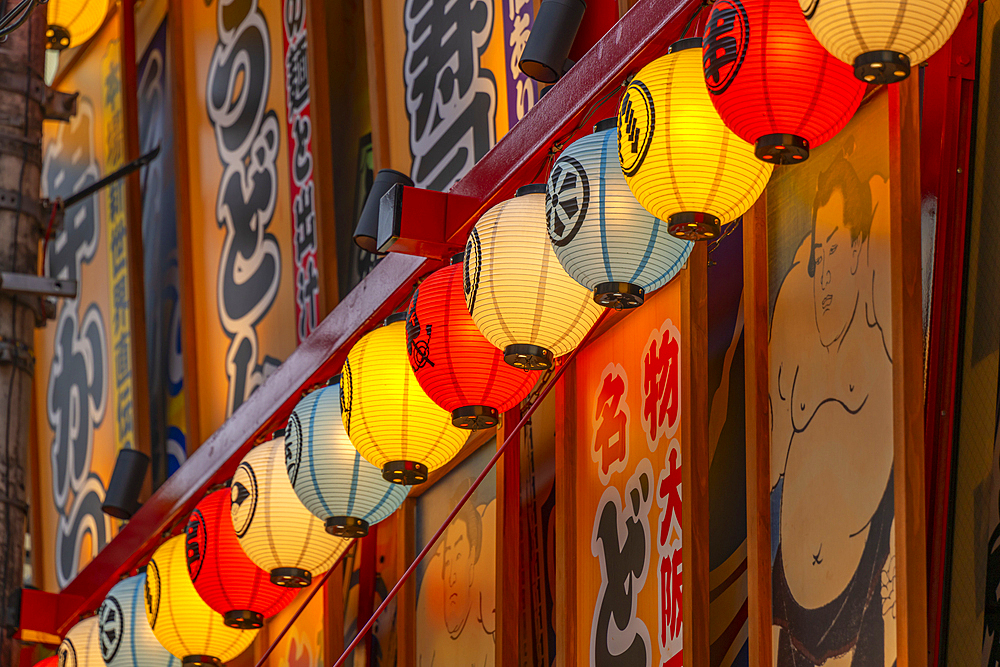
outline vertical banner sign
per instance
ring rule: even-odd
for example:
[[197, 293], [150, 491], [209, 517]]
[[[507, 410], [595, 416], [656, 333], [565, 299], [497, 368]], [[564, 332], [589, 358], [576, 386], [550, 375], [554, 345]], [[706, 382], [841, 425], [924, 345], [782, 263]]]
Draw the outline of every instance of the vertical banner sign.
[[[125, 205], [125, 180], [118, 180], [107, 187], [107, 237], [109, 253], [108, 265], [111, 302], [111, 338], [114, 400], [113, 405], [113, 419], [116, 450], [135, 447], [133, 412], [130, 314], [127, 266], [127, 227]], [[116, 41], [111, 43], [101, 64], [105, 167], [107, 173], [124, 165], [124, 116], [122, 102], [120, 48]]]
[[409, 147], [412, 158], [411, 176], [417, 186], [435, 190], [447, 190], [496, 144], [497, 85], [493, 72], [481, 65], [481, 59], [489, 46], [494, 26], [494, 4], [492, 0], [475, 0], [458, 2], [442, 0], [406, 0], [402, 19], [407, 40], [403, 71], [406, 113], [409, 120]]
[[505, 0], [507, 6], [504, 15], [504, 30], [507, 65], [506, 70], [508, 119], [510, 128], [518, 121], [533, 107], [537, 97], [537, 84], [520, 70], [518, 65], [533, 25], [534, 8], [532, 0]]
[[852, 664], [890, 667], [896, 663], [896, 586], [894, 524], [893, 378], [889, 227], [891, 198], [890, 165], [888, 96], [884, 90], [867, 101], [837, 138], [815, 150], [807, 163], [776, 174], [768, 186], [768, 254], [771, 302], [769, 395], [772, 408], [771, 467], [773, 624], [777, 627], [776, 665], [822, 664], [832, 658], [852, 654]]
[[[122, 407], [119, 379], [128, 380], [128, 296], [121, 312], [114, 309], [115, 261], [123, 262], [124, 255], [115, 253], [114, 221], [121, 221], [122, 209], [121, 192], [106, 189], [66, 210], [64, 225], [51, 236], [44, 259], [47, 276], [80, 281], [77, 299], [58, 299], [56, 319], [36, 331], [35, 432], [38, 444], [33, 450], [39, 504], [31, 509], [37, 518], [33, 539], [35, 584], [50, 592], [65, 587], [114, 535], [117, 527], [100, 509], [123, 435], [131, 439], [131, 423], [118, 417], [131, 414]], [[47, 122], [44, 127], [44, 156], [41, 177], [44, 196], [65, 198], [95, 182], [121, 160], [121, 94], [118, 80], [119, 24], [114, 20], [108, 22], [65, 76], [61, 90], [80, 91], [77, 114], [67, 123]], [[124, 339], [123, 373], [115, 375], [116, 351], [112, 343]], [[114, 320], [117, 311], [120, 325], [116, 330]]]
[[176, 194], [171, 91], [166, 73], [168, 67], [167, 22], [164, 18], [137, 65], [140, 152], [144, 154], [159, 146], [160, 152], [157, 159], [141, 169], [143, 207], [144, 275], [151, 425], [154, 483], [173, 473], [186, 460], [187, 440], [187, 409], [183, 358], [178, 255]]
[[[308, 151], [308, 89], [299, 76], [305, 69], [300, 56], [289, 57], [290, 73], [299, 83], [285, 86], [286, 52], [282, 35], [287, 17], [292, 36], [288, 54], [305, 52], [306, 42], [298, 27], [304, 17], [294, 0], [215, 0], [172, 5], [172, 11], [181, 12], [182, 39], [178, 90], [182, 90], [181, 107], [185, 117], [188, 162], [179, 177], [186, 180], [188, 196], [180, 203], [187, 209], [178, 216], [183, 243], [190, 247], [190, 258], [181, 265], [183, 281], [190, 293], [190, 307], [185, 309], [185, 330], [194, 330], [184, 356], [193, 355], [190, 366], [199, 369], [187, 394], [195, 399], [199, 439], [208, 437], [248, 398], [296, 347], [300, 336], [297, 313], [292, 190], [298, 194], [298, 216], [305, 226], [316, 224], [308, 209], [312, 200], [308, 170], [299, 173], [299, 187], [289, 165], [311, 168], [311, 159], [303, 161], [302, 149]], [[287, 122], [289, 105], [298, 115], [298, 123]], [[299, 158], [293, 153], [298, 140]]]
[[287, 104], [287, 120], [288, 150], [291, 176], [290, 197], [292, 201], [293, 253], [295, 264], [295, 290], [296, 332], [298, 343], [306, 338], [318, 324], [319, 312], [319, 276], [317, 266], [317, 244], [313, 166], [311, 150], [311, 119], [306, 17], [306, 0], [283, 0], [285, 88]]
[[[580, 507], [577, 516], [577, 585], [579, 606], [575, 614], [581, 654], [588, 655], [591, 667], [619, 664], [640, 667], [681, 667], [682, 622], [682, 495], [681, 491], [680, 292], [679, 281], [673, 281], [647, 300], [644, 306], [582, 350], [578, 356], [577, 411], [581, 419], [576, 448], [579, 474], [575, 480]], [[634, 341], [646, 341], [638, 350]]]

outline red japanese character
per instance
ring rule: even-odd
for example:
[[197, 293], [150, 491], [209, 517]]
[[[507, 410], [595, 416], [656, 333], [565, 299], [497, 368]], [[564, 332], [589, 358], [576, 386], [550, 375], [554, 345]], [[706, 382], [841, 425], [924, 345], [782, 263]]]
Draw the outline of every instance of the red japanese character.
[[626, 400], [628, 382], [622, 365], [610, 364], [605, 370], [597, 395], [595, 413], [595, 431], [592, 446], [592, 455], [599, 466], [599, 476], [605, 484], [611, 472], [623, 470], [628, 456], [628, 424], [630, 416]]
[[680, 494], [681, 488], [681, 471], [677, 461], [679, 449], [673, 448], [668, 455], [668, 469], [662, 477], [658, 489], [658, 504], [665, 508], [659, 529], [659, 544], [666, 547], [669, 543], [670, 525], [675, 518], [680, 524], [682, 503]]
[[642, 381], [642, 420], [651, 448], [655, 449], [660, 437], [664, 435], [670, 437], [675, 433], [678, 423], [680, 403], [680, 356], [679, 333], [668, 319], [660, 331], [653, 331], [643, 356]]
[[670, 556], [661, 558], [660, 567], [661, 626], [660, 631], [662, 637], [676, 638], [681, 630], [682, 610], [682, 547], [677, 547]]

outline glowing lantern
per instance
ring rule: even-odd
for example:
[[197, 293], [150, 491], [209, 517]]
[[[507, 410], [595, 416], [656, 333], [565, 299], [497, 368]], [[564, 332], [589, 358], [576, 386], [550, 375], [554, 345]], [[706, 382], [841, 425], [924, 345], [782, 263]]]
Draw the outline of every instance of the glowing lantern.
[[596, 302], [606, 307], [631, 308], [642, 304], [647, 293], [664, 285], [678, 273], [691, 251], [693, 243], [669, 236], [663, 222], [650, 214], [640, 205], [626, 183], [617, 158], [617, 118], [598, 122], [593, 134], [577, 140], [566, 149], [552, 167], [547, 187], [546, 210], [549, 237], [558, 260], [569, 275], [582, 285], [592, 290]]
[[698, 240], [716, 238], [721, 232], [721, 226], [738, 218], [749, 209], [763, 191], [773, 167], [755, 158], [753, 148], [726, 127], [712, 103], [704, 79], [699, 38], [681, 40], [670, 47], [668, 54], [652, 62], [639, 71], [623, 94], [618, 115], [618, 143], [620, 163], [630, 189], [643, 207], [653, 215], [668, 222], [669, 233], [680, 238]]
[[203, 499], [189, 517], [186, 533], [186, 545], [188, 570], [196, 591], [213, 610], [223, 615], [225, 625], [233, 628], [250, 629], [262, 627], [264, 619], [275, 615], [291, 602], [298, 591], [271, 584], [269, 572], [258, 567], [243, 551], [232, 525], [230, 489], [221, 489], [210, 494]]
[[408, 487], [384, 480], [380, 470], [363, 458], [347, 436], [340, 412], [340, 378], [339, 374], [328, 385], [309, 394], [299, 402], [290, 415], [285, 440], [285, 462], [289, 479], [298, 498], [311, 513], [324, 521], [327, 533], [342, 537], [360, 537], [367, 534], [370, 526], [383, 520], [394, 512], [408, 495]]
[[530, 393], [538, 378], [538, 372], [525, 372], [505, 363], [501, 351], [484, 338], [470, 316], [465, 302], [462, 265], [454, 264], [436, 272], [423, 281], [412, 297], [407, 317], [407, 352], [410, 364], [420, 385], [432, 400], [450, 413], [453, 425], [467, 429], [481, 429], [496, 426], [501, 413], [515, 406]]
[[834, 136], [851, 118], [863, 99], [866, 85], [854, 77], [851, 68], [830, 55], [810, 32], [795, 0], [717, 0], [712, 6], [702, 41], [705, 80], [713, 103], [727, 126], [743, 139], [755, 145], [755, 154], [760, 159], [777, 164], [793, 164], [807, 159], [811, 150]]
[[81, 45], [91, 38], [99, 29], [103, 23], [108, 12], [110, 4], [109, 0], [48, 0], [46, 7], [48, 27], [46, 36], [48, 49], [61, 50]]
[[35, 663], [34, 663], [33, 667], [59, 667], [58, 656], [54, 655], [43, 659]]
[[822, 0], [799, 0], [800, 7], [812, 32], [823, 46], [835, 57], [853, 66], [856, 78], [870, 83], [885, 84], [899, 81], [909, 76], [911, 65], [923, 62], [944, 45], [956, 28], [966, 6], [966, 0]]
[[244, 458], [237, 469], [231, 484], [231, 512], [233, 528], [245, 553], [259, 567], [269, 572], [271, 582], [279, 586], [298, 588], [310, 585], [313, 575], [322, 573], [329, 569], [350, 543], [348, 539], [332, 536], [325, 531], [323, 522], [307, 510], [297, 497], [286, 472], [284, 433], [277, 433], [275, 438], [252, 449]]
[[405, 313], [397, 313], [386, 320], [385, 325], [368, 333], [350, 350], [341, 381], [341, 407], [343, 423], [352, 443], [365, 459], [381, 470], [384, 478], [398, 484], [418, 484], [426, 481], [428, 473], [450, 461], [460, 450], [468, 437], [467, 432], [452, 425], [450, 415], [431, 400], [420, 386], [407, 359]]
[[477, 327], [493, 345], [503, 350], [505, 362], [519, 368], [529, 370], [544, 370], [552, 367], [554, 358], [571, 352], [582, 340], [601, 313], [601, 307], [593, 301], [590, 291], [571, 278], [556, 258], [545, 226], [546, 184], [531, 184], [518, 189], [514, 198], [497, 204], [482, 216], [471, 233], [466, 246], [464, 284], [467, 307]]
[[207, 665], [216, 667], [242, 653], [253, 641], [258, 630], [244, 630], [227, 627], [221, 615], [210, 608], [199, 596], [192, 583], [187, 569], [185, 539], [181, 534], [164, 542], [154, 553], [148, 565], [145, 587], [146, 616], [155, 637], [165, 649], [181, 659], [183, 665], [193, 667]]
[[179, 667], [180, 661], [163, 647], [153, 634], [145, 614], [144, 595], [146, 576], [144, 572], [121, 581], [110, 590], [98, 611], [101, 656], [108, 667]]
[[59, 667], [104, 667], [104, 662], [101, 654], [99, 634], [99, 622], [96, 615], [82, 620], [72, 627], [67, 633], [57, 649]]

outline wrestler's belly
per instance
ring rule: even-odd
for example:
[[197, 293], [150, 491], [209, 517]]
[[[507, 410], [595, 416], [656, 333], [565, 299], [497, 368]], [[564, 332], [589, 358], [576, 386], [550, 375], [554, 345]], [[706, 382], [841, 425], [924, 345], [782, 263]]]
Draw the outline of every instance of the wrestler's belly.
[[881, 501], [891, 471], [893, 458], [891, 402], [870, 400], [860, 412], [852, 416], [839, 403], [829, 402], [821, 406], [806, 429], [794, 436], [788, 455], [782, 494], [780, 535], [785, 573], [789, 588], [796, 601], [805, 608], [818, 608], [835, 599], [848, 585], [860, 562], [868, 534], [868, 523]]

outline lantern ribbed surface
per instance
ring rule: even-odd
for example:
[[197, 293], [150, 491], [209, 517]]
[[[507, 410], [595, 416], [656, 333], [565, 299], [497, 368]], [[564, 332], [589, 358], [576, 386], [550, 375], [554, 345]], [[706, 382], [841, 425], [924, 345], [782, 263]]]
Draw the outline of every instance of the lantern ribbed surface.
[[231, 515], [231, 493], [229, 489], [221, 489], [204, 497], [189, 517], [186, 532], [186, 543], [188, 570], [196, 591], [211, 608], [222, 615], [227, 626], [245, 629], [260, 628], [264, 619], [272, 617], [288, 605], [295, 597], [297, 590], [271, 584], [269, 572], [258, 567], [245, 553], [234, 530]]
[[341, 381], [341, 404], [343, 424], [354, 447], [388, 479], [402, 483], [422, 483], [428, 473], [447, 463], [460, 451], [468, 437], [468, 432], [453, 426], [449, 413], [434, 403], [420, 386], [408, 361], [406, 347], [406, 326], [398, 319], [370, 332], [350, 350]]
[[144, 572], [118, 582], [108, 593], [98, 612], [102, 658], [107, 667], [180, 667], [180, 660], [165, 649], [154, 636], [146, 616], [144, 595], [146, 574]]
[[226, 626], [221, 615], [210, 608], [197, 593], [188, 574], [186, 559], [185, 536], [177, 535], [164, 542], [154, 553], [147, 567], [145, 587], [146, 616], [155, 637], [165, 649], [182, 660], [183, 664], [202, 663], [216, 664], [223, 663], [239, 655], [252, 643], [258, 631], [234, 629]]
[[742, 216], [762, 193], [774, 167], [755, 158], [753, 147], [726, 127], [712, 103], [703, 75], [700, 39], [684, 40], [671, 48], [671, 52], [641, 69], [623, 94], [619, 109], [619, 158], [628, 185], [641, 205], [653, 215], [668, 222], [671, 234], [693, 240], [712, 238], [721, 233], [720, 226]]
[[693, 243], [669, 236], [666, 224], [645, 210], [629, 189], [618, 160], [616, 127], [597, 131], [570, 144], [552, 167], [547, 186], [546, 215], [549, 237], [558, 260], [572, 278], [592, 291], [600, 285], [621, 284], [632, 287], [630, 294], [614, 298], [615, 291], [604, 288], [593, 297], [604, 306], [625, 307], [641, 304], [646, 294], [663, 286], [678, 273], [692, 250]]
[[[464, 284], [467, 307], [477, 328], [495, 346], [504, 351], [508, 363], [535, 370], [551, 367], [553, 357], [563, 356], [577, 347], [602, 312], [602, 308], [594, 302], [591, 291], [570, 277], [557, 259], [548, 236], [545, 213], [545, 185], [525, 186], [531, 190], [496, 205], [485, 213], [476, 224], [467, 243], [464, 263], [465, 277]], [[525, 350], [529, 356], [522, 364], [512, 357], [512, 346]]]
[[57, 26], [69, 34], [69, 43], [62, 48], [70, 48], [81, 45], [95, 35], [103, 23], [110, 6], [109, 0], [49, 0], [46, 4], [47, 22], [50, 28]]
[[309, 394], [298, 403], [290, 415], [285, 440], [285, 461], [288, 477], [298, 498], [307, 509], [324, 523], [327, 532], [345, 537], [360, 537], [367, 533], [369, 527], [383, 520], [396, 511], [408, 494], [410, 488], [384, 480], [381, 470], [364, 459], [351, 442], [344, 428], [340, 409], [341, 389], [338, 380]]
[[726, 125], [741, 138], [755, 145], [757, 158], [778, 164], [793, 164], [807, 158], [810, 151], [830, 139], [845, 126], [861, 103], [867, 84], [855, 78], [852, 68], [829, 54], [811, 33], [796, 0], [717, 0], [712, 6], [702, 39], [704, 75], [712, 101]]
[[489, 342], [477, 328], [468, 311], [465, 300], [463, 265], [454, 264], [437, 271], [423, 281], [412, 297], [407, 318], [407, 352], [410, 364], [420, 385], [432, 400], [450, 413], [456, 427], [481, 429], [496, 426], [500, 414], [515, 406], [530, 393], [539, 377], [539, 371], [523, 371], [505, 363], [502, 351]]
[[80, 621], [68, 631], [57, 649], [59, 667], [104, 667], [104, 662], [101, 654], [99, 634], [99, 622], [97, 616], [93, 616]]
[[818, 40], [833, 56], [854, 67], [856, 77], [872, 83], [891, 83], [905, 78], [910, 70], [926, 60], [945, 44], [955, 30], [967, 4], [965, 0], [821, 0], [797, 0], [809, 27]]
[[284, 437], [279, 436], [252, 449], [243, 459], [233, 477], [231, 488], [231, 513], [233, 526], [241, 546], [249, 558], [261, 568], [269, 572], [273, 583], [294, 588], [307, 586], [315, 575], [321, 574], [331, 567], [351, 541], [328, 534], [322, 521], [311, 513], [299, 500], [286, 473]]

